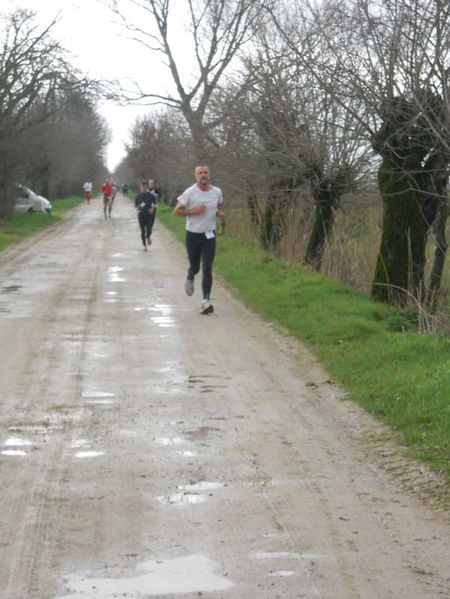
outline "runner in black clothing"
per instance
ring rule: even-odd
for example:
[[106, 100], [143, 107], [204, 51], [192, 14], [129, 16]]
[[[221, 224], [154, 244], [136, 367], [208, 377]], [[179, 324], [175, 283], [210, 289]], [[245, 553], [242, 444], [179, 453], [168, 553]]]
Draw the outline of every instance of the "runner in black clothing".
[[148, 191], [148, 181], [143, 181], [140, 185], [140, 192], [135, 199], [135, 205], [138, 215], [138, 220], [141, 232], [141, 237], [144, 247], [144, 251], [147, 251], [147, 245], [151, 245], [152, 224], [153, 226], [152, 216], [156, 207], [156, 201], [154, 195]]

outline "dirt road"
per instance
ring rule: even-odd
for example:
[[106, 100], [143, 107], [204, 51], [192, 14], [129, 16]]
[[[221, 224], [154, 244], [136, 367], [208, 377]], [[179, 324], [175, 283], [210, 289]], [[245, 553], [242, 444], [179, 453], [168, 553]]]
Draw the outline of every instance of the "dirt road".
[[0, 255], [0, 446], [1, 500], [0, 533], [0, 597], [10, 599], [42, 598], [197, 597], [232, 599], [294, 598], [363, 599], [450, 597], [450, 527], [444, 513], [427, 506], [399, 480], [396, 469], [381, 466], [380, 453], [389, 464], [389, 449], [379, 442], [379, 427], [343, 398], [301, 346], [251, 314], [216, 281], [214, 288], [215, 315], [200, 316], [198, 288], [192, 298], [184, 296], [185, 251], [158, 223], [151, 250], [143, 253], [133, 210], [124, 199], [117, 201], [111, 221], [103, 221], [99, 200], [73, 211], [63, 223], [35, 241]]

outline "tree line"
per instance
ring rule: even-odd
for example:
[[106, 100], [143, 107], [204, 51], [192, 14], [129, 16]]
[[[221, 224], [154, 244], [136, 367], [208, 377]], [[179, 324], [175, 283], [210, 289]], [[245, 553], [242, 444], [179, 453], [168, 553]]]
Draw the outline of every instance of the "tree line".
[[105, 120], [98, 114], [99, 84], [86, 78], [72, 66], [66, 52], [58, 41], [52, 37], [55, 20], [45, 27], [37, 26], [34, 12], [26, 10], [17, 10], [11, 13], [0, 15], [1, 44], [0, 49], [0, 219], [6, 218], [12, 211], [16, 196], [15, 183], [23, 183], [51, 200], [73, 194], [80, 194], [80, 186], [87, 176], [94, 180], [103, 176], [106, 170], [104, 154], [109, 135]]
[[[182, 185], [180, 179], [190, 177], [192, 162], [209, 162], [227, 187], [227, 195], [247, 209], [263, 246], [276, 254], [286, 231], [287, 216], [307, 197], [313, 216], [304, 262], [319, 271], [343, 196], [375, 185], [383, 205], [380, 245], [370, 293], [377, 299], [403, 306], [412, 298], [434, 310], [441, 282], [447, 249], [448, 183], [450, 152], [449, 78], [450, 74], [450, 5], [447, 0], [221, 0], [124, 0], [113, 3], [112, 10], [121, 17], [126, 29], [152, 53], [163, 56], [173, 82], [173, 94], [137, 87], [122, 93], [124, 99], [161, 106], [136, 122], [126, 157], [120, 168], [137, 176], [153, 172], [170, 198]], [[172, 31], [181, 7], [186, 11], [191, 54], [190, 70], [184, 69]], [[435, 245], [430, 279], [426, 281], [425, 270], [431, 237]], [[143, 13], [137, 21], [126, 9], [139, 5]]]

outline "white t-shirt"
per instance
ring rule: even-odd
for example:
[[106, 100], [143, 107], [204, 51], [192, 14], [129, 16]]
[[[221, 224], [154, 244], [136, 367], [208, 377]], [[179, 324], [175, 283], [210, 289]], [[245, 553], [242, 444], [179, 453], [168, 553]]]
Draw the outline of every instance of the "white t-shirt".
[[92, 186], [93, 188], [92, 182], [86, 181], [83, 186], [85, 192], [92, 192]]
[[223, 201], [222, 192], [220, 188], [212, 186], [210, 190], [206, 191], [201, 190], [196, 183], [183, 192], [177, 199], [186, 209], [192, 209], [202, 204], [206, 206], [206, 211], [201, 215], [186, 217], [186, 229], [191, 232], [196, 233], [204, 233], [215, 230], [216, 226], [216, 212]]

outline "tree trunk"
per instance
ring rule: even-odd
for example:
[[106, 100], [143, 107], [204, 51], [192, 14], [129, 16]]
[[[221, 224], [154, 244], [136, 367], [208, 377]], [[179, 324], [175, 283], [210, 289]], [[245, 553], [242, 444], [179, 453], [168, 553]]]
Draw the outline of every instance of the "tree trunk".
[[372, 296], [382, 301], [405, 307], [410, 294], [420, 301], [424, 293], [424, 281], [425, 251], [428, 232], [428, 224], [422, 211], [423, 195], [417, 191], [411, 176], [411, 169], [401, 167], [385, 156], [378, 172], [378, 181], [384, 208], [381, 244], [372, 285]]
[[446, 235], [446, 225], [448, 217], [448, 199], [443, 197], [439, 203], [436, 219], [434, 226], [436, 246], [434, 256], [434, 260], [430, 277], [430, 283], [427, 296], [427, 306], [431, 313], [435, 313], [437, 309], [437, 299], [441, 284], [442, 277], [448, 245]]
[[16, 190], [14, 184], [14, 180], [16, 173], [16, 165], [12, 159], [13, 153], [4, 150], [0, 144], [0, 219], [3, 220], [10, 216], [13, 210], [16, 197]]
[[304, 263], [319, 272], [328, 240], [331, 234], [335, 216], [335, 198], [333, 194], [321, 191], [316, 201], [314, 221], [311, 234], [308, 243]]
[[247, 204], [249, 211], [251, 224], [252, 224], [254, 231], [258, 231], [260, 226], [261, 216], [260, 211], [258, 207], [256, 195], [252, 194], [247, 196]]
[[279, 252], [279, 247], [283, 234], [284, 220], [277, 192], [271, 192], [269, 195], [266, 207], [264, 211], [261, 226], [261, 240], [263, 248], [273, 252], [276, 254]]
[[314, 221], [306, 252], [304, 263], [317, 271], [320, 271], [325, 250], [332, 233], [336, 212], [343, 194], [351, 187], [353, 180], [353, 175], [351, 171], [348, 167], [341, 167], [328, 176], [324, 176], [322, 167], [316, 166], [312, 166], [310, 178], [312, 191], [315, 201], [315, 210]]

